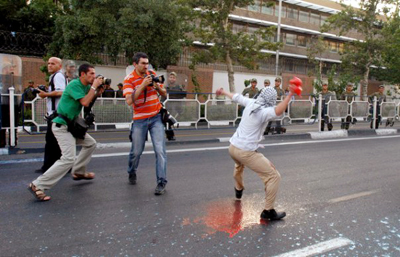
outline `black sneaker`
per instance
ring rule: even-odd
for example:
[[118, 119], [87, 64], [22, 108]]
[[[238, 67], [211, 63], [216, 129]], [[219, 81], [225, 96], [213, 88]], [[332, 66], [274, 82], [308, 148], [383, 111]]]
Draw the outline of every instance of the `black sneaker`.
[[163, 195], [165, 192], [165, 186], [167, 186], [163, 183], [158, 183], [158, 184], [155, 190], [155, 195]]
[[286, 215], [286, 213], [284, 212], [276, 212], [275, 209], [270, 209], [272, 210], [263, 210], [263, 211], [260, 216], [262, 218], [260, 219], [269, 220], [279, 220], [285, 217]]
[[44, 173], [45, 172], [41, 167], [40, 169], [36, 169], [35, 172], [36, 173]]
[[241, 199], [243, 192], [244, 189], [240, 190], [237, 190], [235, 187], [235, 194], [237, 199]]
[[130, 184], [135, 185], [137, 180], [137, 178], [136, 174], [129, 174], [129, 182]]

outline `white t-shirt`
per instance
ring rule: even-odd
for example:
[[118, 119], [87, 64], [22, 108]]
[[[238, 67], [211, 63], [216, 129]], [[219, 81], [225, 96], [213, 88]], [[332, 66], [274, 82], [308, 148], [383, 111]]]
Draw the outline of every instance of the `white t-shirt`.
[[[54, 75], [54, 82], [53, 80], [55, 91], [64, 91], [66, 87], [66, 81], [65, 76], [60, 72], [58, 72], [50, 76], [49, 80], [50, 82]], [[53, 113], [52, 106], [52, 97], [47, 97], [47, 114], [50, 115]], [[55, 110], [57, 110], [58, 104], [61, 98], [62, 97], [53, 98], [55, 99]], [[51, 87], [50, 85], [48, 88], [48, 92], [52, 92]]]
[[247, 151], [255, 151], [259, 147], [259, 143], [263, 138], [263, 134], [267, 126], [269, 120], [276, 118], [275, 107], [262, 108], [255, 113], [250, 114], [253, 105], [255, 104], [256, 100], [245, 97], [240, 94], [236, 93], [233, 97], [233, 101], [238, 103], [241, 105], [246, 107], [243, 112], [240, 124], [236, 131], [230, 140], [231, 144], [240, 149]]

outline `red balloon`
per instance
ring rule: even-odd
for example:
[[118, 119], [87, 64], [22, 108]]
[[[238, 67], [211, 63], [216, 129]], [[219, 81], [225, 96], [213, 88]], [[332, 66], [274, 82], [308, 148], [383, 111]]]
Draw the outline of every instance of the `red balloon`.
[[289, 81], [290, 83], [291, 84], [292, 84], [298, 87], [301, 87], [302, 85], [303, 84], [301, 79], [297, 77], [292, 77], [294, 78]]
[[297, 77], [292, 77], [294, 78], [289, 81], [290, 84], [296, 86], [296, 89], [295, 87], [294, 91], [297, 95], [301, 96], [302, 88], [302, 84], [303, 84], [301, 79]]

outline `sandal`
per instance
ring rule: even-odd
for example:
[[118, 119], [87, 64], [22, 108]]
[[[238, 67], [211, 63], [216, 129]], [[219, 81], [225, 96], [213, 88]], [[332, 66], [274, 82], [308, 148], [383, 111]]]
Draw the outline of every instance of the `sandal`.
[[73, 174], [72, 176], [74, 181], [75, 180], [90, 180], [94, 179], [95, 175], [95, 173], [91, 172], [83, 174]]
[[51, 197], [46, 195], [43, 190], [37, 189], [35, 185], [32, 183], [31, 182], [28, 188], [29, 192], [31, 192], [37, 200], [42, 201], [48, 201], [52, 198]]

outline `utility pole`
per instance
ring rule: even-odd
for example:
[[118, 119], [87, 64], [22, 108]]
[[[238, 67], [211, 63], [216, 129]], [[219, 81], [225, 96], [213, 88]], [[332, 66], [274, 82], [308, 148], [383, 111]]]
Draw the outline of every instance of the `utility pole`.
[[[279, 0], [279, 7], [278, 20], [277, 37], [277, 43], [281, 42], [280, 41], [281, 27], [281, 22], [282, 4], [282, 0]], [[279, 49], [277, 49], [276, 54], [276, 70], [275, 75], [276, 77], [280, 74], [278, 74], [279, 68]]]

